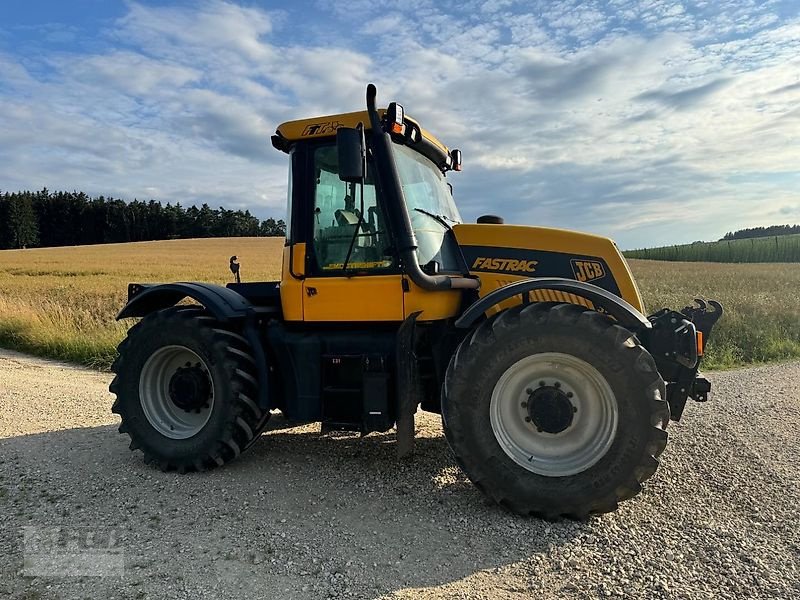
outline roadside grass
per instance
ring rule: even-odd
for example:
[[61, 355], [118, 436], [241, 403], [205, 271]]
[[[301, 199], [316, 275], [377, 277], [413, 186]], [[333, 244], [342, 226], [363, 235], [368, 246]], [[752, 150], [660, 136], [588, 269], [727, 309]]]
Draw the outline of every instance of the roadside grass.
[[[117, 346], [130, 324], [113, 320], [125, 301], [129, 282], [155, 282], [198, 280], [224, 284], [232, 279], [227, 265], [231, 254], [240, 258], [243, 281], [279, 280], [282, 238], [227, 238], [223, 239], [179, 240], [62, 248], [0, 251], [0, 346], [107, 370], [113, 360]], [[800, 310], [797, 305], [800, 286], [800, 268], [793, 264], [733, 264], [629, 260], [649, 311], [665, 307], [679, 309], [691, 303], [694, 297], [715, 298], [724, 304], [726, 313], [713, 332], [703, 368], [727, 368], [748, 364], [800, 358]]]

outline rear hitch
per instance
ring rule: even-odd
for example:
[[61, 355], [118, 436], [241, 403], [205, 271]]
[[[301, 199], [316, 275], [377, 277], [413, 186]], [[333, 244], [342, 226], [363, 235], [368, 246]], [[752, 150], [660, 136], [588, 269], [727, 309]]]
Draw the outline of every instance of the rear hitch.
[[694, 374], [688, 371], [686, 378], [680, 381], [670, 382], [667, 385], [667, 399], [670, 409], [670, 418], [674, 421], [679, 421], [685, 408], [686, 403], [689, 397], [698, 402], [706, 402], [711, 389], [710, 381], [700, 374]]
[[710, 300], [708, 302], [696, 297], [695, 302], [698, 306], [686, 306], [681, 312], [689, 321], [693, 322], [698, 332], [702, 333], [701, 338], [702, 346], [698, 348], [700, 357], [704, 354], [705, 346], [711, 334], [713, 327], [722, 315], [724, 311], [722, 306], [718, 301]]
[[647, 347], [654, 358], [662, 378], [667, 382], [666, 391], [666, 399], [669, 405], [671, 420], [678, 421], [681, 417], [689, 397], [701, 403], [707, 401], [711, 387], [710, 382], [698, 372], [709, 336], [715, 324], [723, 314], [723, 309], [719, 301], [695, 299], [697, 306], [686, 307], [680, 312], [664, 309], [648, 317], [653, 327], [648, 333]]
[[691, 391], [689, 395], [692, 399], [698, 402], [706, 402], [711, 389], [711, 385], [709, 381], [699, 373], [693, 383]]

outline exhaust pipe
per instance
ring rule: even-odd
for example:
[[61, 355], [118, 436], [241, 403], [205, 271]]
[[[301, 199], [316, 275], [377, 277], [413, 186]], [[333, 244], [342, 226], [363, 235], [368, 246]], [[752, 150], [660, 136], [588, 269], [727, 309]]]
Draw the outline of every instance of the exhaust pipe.
[[403, 191], [393, 153], [391, 136], [382, 129], [376, 106], [376, 97], [377, 91], [375, 85], [369, 84], [366, 91], [367, 110], [370, 120], [375, 160], [388, 217], [396, 233], [395, 239], [403, 270], [416, 285], [426, 290], [437, 291], [453, 289], [477, 289], [480, 285], [480, 280], [463, 277], [451, 277], [444, 275], [430, 276], [422, 270], [418, 262], [416, 252], [418, 246], [406, 207]]

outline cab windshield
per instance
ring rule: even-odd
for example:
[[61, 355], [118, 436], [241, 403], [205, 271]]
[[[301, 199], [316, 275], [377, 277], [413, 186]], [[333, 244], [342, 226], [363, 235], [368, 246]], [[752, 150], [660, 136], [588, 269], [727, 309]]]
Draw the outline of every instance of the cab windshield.
[[[313, 254], [317, 269], [324, 272], [354, 269], [365, 272], [386, 272], [397, 268], [396, 261], [391, 252], [392, 245], [381, 199], [372, 176], [373, 168], [368, 166], [364, 187], [342, 181], [339, 176], [337, 149], [335, 145], [317, 146], [313, 151], [315, 175], [313, 193]], [[460, 271], [461, 260], [454, 237], [449, 233], [450, 226], [461, 221], [444, 176], [431, 161], [410, 148], [395, 143], [393, 148], [410, 220], [418, 245], [418, 261], [423, 266], [435, 260], [442, 271]]]
[[440, 217], [452, 224], [461, 222], [461, 218], [444, 175], [424, 156], [404, 145], [395, 144], [393, 148], [407, 207], [412, 219], [414, 219], [413, 213], [418, 209]]
[[418, 256], [421, 266], [435, 260], [443, 270], [457, 270], [458, 262], [455, 252], [454, 242], [447, 234], [450, 226], [461, 222], [461, 218], [444, 175], [430, 160], [409, 147], [399, 144], [394, 144], [393, 149], [409, 216], [418, 244]]

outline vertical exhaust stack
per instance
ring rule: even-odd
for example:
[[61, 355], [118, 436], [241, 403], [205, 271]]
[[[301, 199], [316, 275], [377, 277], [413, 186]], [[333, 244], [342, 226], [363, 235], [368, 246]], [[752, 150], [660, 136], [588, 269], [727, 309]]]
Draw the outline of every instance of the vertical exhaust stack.
[[480, 285], [480, 280], [464, 277], [451, 277], [443, 275], [429, 275], [422, 271], [418, 262], [416, 252], [418, 246], [407, 210], [403, 191], [393, 154], [391, 136], [383, 130], [376, 106], [376, 97], [377, 91], [375, 85], [369, 84], [366, 91], [366, 103], [372, 131], [373, 152], [387, 212], [395, 233], [395, 240], [404, 271], [415, 284], [424, 289], [434, 291], [453, 289], [477, 289]]

